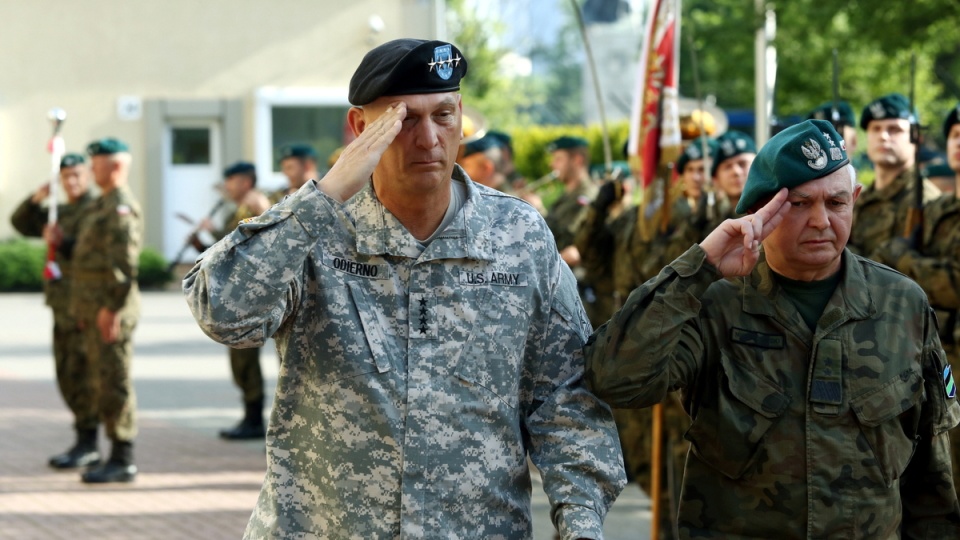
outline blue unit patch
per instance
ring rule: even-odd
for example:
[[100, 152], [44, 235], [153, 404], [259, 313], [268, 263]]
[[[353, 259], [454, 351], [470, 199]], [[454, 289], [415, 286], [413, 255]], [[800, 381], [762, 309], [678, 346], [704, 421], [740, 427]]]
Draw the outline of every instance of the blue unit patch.
[[955, 398], [956, 394], [956, 384], [952, 373], [952, 369], [950, 365], [947, 365], [943, 371], [943, 381], [945, 389], [946, 394], [949, 399]]
[[453, 73], [453, 61], [452, 48], [450, 44], [441, 46], [435, 48], [434, 53], [434, 62], [436, 66], [436, 72], [443, 80], [449, 80]]

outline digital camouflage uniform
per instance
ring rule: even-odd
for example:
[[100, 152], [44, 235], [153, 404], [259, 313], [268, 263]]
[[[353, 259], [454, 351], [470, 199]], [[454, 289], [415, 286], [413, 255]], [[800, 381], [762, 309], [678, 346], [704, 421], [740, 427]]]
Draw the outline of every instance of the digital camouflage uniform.
[[[854, 216], [849, 243], [850, 249], [856, 253], [868, 256], [892, 238], [904, 235], [909, 208], [913, 205], [913, 194], [912, 187], [916, 177], [913, 168], [905, 170], [882, 190], [877, 190], [875, 184], [865, 187], [860, 194], [854, 206]], [[939, 190], [929, 181], [924, 180], [924, 204], [937, 198], [940, 194]]]
[[[871, 257], [903, 273], [918, 283], [925, 291], [939, 321], [940, 338], [954, 372], [960, 367], [960, 328], [957, 314], [960, 307], [960, 202], [954, 194], [948, 194], [937, 199], [924, 208], [923, 246], [920, 252], [911, 249], [908, 242], [901, 238], [892, 239], [878, 249]], [[951, 443], [954, 460], [954, 485], [960, 487], [960, 429], [953, 429], [951, 433]]]
[[601, 538], [601, 520], [624, 484], [621, 455], [608, 408], [582, 387], [582, 347], [590, 328], [577, 297], [573, 275], [563, 266], [539, 213], [516, 199], [472, 183], [456, 167], [453, 180], [466, 183], [467, 199], [453, 222], [424, 249], [377, 200], [370, 184], [343, 205], [319, 192], [314, 181], [212, 247], [185, 278], [184, 291], [201, 328], [214, 339], [233, 346], [260, 345], [272, 335], [283, 360], [267, 436], [268, 472], [245, 538], [531, 538], [529, 456], [540, 471], [561, 538]]
[[[74, 416], [74, 427], [78, 430], [96, 430], [98, 426], [97, 400], [91, 381], [91, 374], [83, 344], [82, 333], [75, 318], [70, 313], [69, 306], [72, 277], [72, 252], [79, 228], [79, 223], [95, 198], [89, 190], [74, 203], [59, 204], [57, 209], [58, 217], [57, 222], [63, 234], [63, 240], [55, 255], [55, 260], [63, 276], [57, 280], [44, 280], [45, 303], [52, 308], [54, 322], [53, 333], [53, 347], [57, 384], [64, 401]], [[47, 208], [26, 198], [17, 208], [11, 218], [11, 223], [18, 232], [28, 237], [42, 237], [44, 227], [47, 222]]]
[[[132, 336], [140, 314], [140, 296], [137, 281], [139, 256], [142, 245], [142, 211], [127, 187], [119, 187], [98, 198], [90, 205], [88, 213], [81, 222], [73, 255], [73, 287], [71, 297], [71, 309], [83, 326], [83, 336], [88, 358], [97, 377], [99, 401], [99, 416], [111, 441], [130, 441], [136, 436], [135, 395], [130, 375], [133, 348]], [[98, 312], [102, 307], [119, 314], [121, 322], [120, 335], [115, 343], [104, 344], [96, 324]]]
[[960, 421], [960, 408], [942, 378], [945, 363], [933, 313], [921, 288], [903, 276], [846, 250], [842, 255], [841, 280], [812, 333], [762, 257], [750, 276], [724, 280], [696, 245], [633, 293], [614, 319], [595, 333], [586, 348], [588, 383], [600, 397], [617, 406], [646, 407], [663, 399], [671, 390], [679, 389], [693, 424], [686, 435], [691, 444], [683, 484], [679, 523], [682, 538], [960, 538], [960, 509], [952, 482], [947, 431]]

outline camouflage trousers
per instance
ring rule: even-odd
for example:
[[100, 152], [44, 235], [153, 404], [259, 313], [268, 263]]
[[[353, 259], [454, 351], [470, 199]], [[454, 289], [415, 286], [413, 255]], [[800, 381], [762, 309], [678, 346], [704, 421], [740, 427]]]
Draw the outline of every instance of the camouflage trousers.
[[[690, 418], [682, 408], [677, 393], [672, 393], [663, 403], [661, 483], [659, 526], [661, 540], [676, 538], [674, 532], [676, 527], [680, 490], [689, 443], [683, 437], [690, 424]], [[640, 409], [613, 409], [614, 417], [617, 424], [628, 479], [637, 483], [639, 487], [649, 494], [651, 489], [652, 469], [651, 465], [653, 433], [652, 429], [653, 407]]]
[[131, 376], [132, 352], [132, 337], [137, 321], [135, 317], [123, 317], [121, 321], [120, 335], [114, 343], [104, 343], [94, 320], [84, 321], [83, 338], [92, 376], [93, 393], [97, 398], [97, 410], [109, 439], [113, 441], [132, 441], [137, 433], [135, 412], [136, 402]]
[[98, 400], [94, 390], [93, 377], [84, 347], [83, 334], [79, 328], [76, 319], [68, 315], [65, 310], [54, 309], [53, 314], [54, 318], [53, 337], [53, 349], [57, 384], [63, 400], [74, 417], [74, 427], [77, 431], [96, 429], [99, 425], [97, 405]]
[[229, 348], [229, 355], [232, 374], [234, 382], [243, 394], [244, 403], [263, 401], [264, 395], [264, 385], [260, 362], [260, 356], [261, 348], [255, 348], [241, 349]]

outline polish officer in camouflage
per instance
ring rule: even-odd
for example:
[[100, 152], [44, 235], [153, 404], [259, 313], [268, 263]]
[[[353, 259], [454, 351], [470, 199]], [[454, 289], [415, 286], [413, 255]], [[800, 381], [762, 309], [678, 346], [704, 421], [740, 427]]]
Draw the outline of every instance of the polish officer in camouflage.
[[[870, 256], [882, 245], [895, 237], [903, 235], [912, 201], [912, 191], [910, 187], [915, 180], [915, 146], [910, 140], [910, 123], [914, 115], [906, 98], [902, 94], [893, 93], [878, 98], [867, 105], [861, 113], [860, 125], [867, 135], [867, 155], [873, 164], [875, 176], [872, 183], [864, 189], [854, 209], [854, 222], [849, 244], [851, 249], [861, 255]], [[940, 195], [939, 191], [931, 182], [924, 180], [924, 203], [928, 203]]]
[[845, 249], [855, 201], [861, 190], [839, 135], [828, 121], [808, 120], [776, 134], [759, 152], [736, 210], [749, 215], [725, 223], [631, 294], [623, 309], [593, 335], [586, 348], [588, 384], [602, 398], [615, 406], [645, 407], [660, 401], [671, 389], [679, 389], [692, 424], [685, 437], [692, 443], [684, 475], [679, 524], [682, 538], [960, 538], [960, 509], [952, 480], [948, 431], [960, 421], [955, 386], [936, 329], [936, 318], [921, 288], [900, 274]]
[[289, 144], [280, 149], [280, 164], [281, 170], [288, 182], [288, 186], [272, 192], [268, 195], [269, 203], [275, 204], [287, 196], [294, 193], [309, 180], [319, 178], [318, 169], [318, 153], [312, 146], [304, 144]]
[[259, 217], [245, 223], [206, 252], [183, 281], [185, 296], [201, 328], [214, 339], [232, 346], [259, 346], [272, 335], [282, 360], [267, 436], [268, 471], [245, 538], [531, 538], [529, 457], [540, 472], [560, 538], [602, 538], [601, 521], [624, 484], [621, 454], [609, 408], [582, 387], [582, 351], [589, 329], [572, 274], [561, 260], [543, 219], [529, 204], [472, 182], [454, 163], [462, 134], [459, 84], [468, 62], [453, 44], [404, 38], [388, 42], [367, 53], [350, 82], [348, 123], [357, 136], [323, 180], [310, 182]]
[[[960, 321], [957, 314], [960, 309], [960, 200], [956, 190], [930, 202], [924, 209], [923, 239], [894, 237], [873, 253], [873, 258], [903, 273], [918, 283], [927, 294], [931, 304], [936, 311], [939, 324], [940, 337], [953, 371], [960, 369]], [[947, 156], [949, 165], [956, 175], [956, 185], [960, 186], [960, 103], [949, 112], [943, 127], [944, 138], [947, 142]], [[954, 486], [960, 486], [960, 428], [950, 431], [954, 460]]]
[[126, 144], [114, 138], [105, 138], [93, 142], [87, 147], [94, 179], [101, 193], [81, 222], [74, 250], [72, 267], [74, 282], [71, 295], [71, 310], [78, 318], [83, 329], [87, 355], [97, 379], [96, 385], [99, 389], [99, 416], [112, 443], [111, 455], [107, 461], [83, 474], [82, 481], [89, 483], [129, 482], [134, 480], [137, 472], [133, 457], [133, 441], [137, 433], [135, 414], [135, 394], [130, 375], [133, 347], [132, 338], [140, 313], [140, 297], [137, 281], [139, 259], [143, 234], [142, 211], [127, 186], [131, 157]]
[[51, 457], [48, 462], [51, 467], [59, 469], [77, 468], [98, 464], [100, 457], [97, 447], [97, 430], [99, 425], [95, 387], [91, 386], [90, 372], [80, 330], [76, 319], [70, 314], [69, 305], [72, 276], [72, 257], [80, 221], [95, 197], [90, 188], [90, 172], [82, 154], [68, 153], [61, 159], [59, 171], [60, 182], [67, 199], [66, 203], [58, 204], [56, 225], [47, 226], [48, 212], [46, 205], [51, 190], [48, 184], [41, 187], [19, 205], [11, 218], [12, 226], [24, 236], [45, 237], [56, 245], [55, 261], [62, 273], [59, 279], [43, 281], [46, 304], [52, 308], [54, 322], [53, 333], [53, 347], [57, 385], [64, 400], [73, 415], [76, 438], [75, 444], [65, 452]]

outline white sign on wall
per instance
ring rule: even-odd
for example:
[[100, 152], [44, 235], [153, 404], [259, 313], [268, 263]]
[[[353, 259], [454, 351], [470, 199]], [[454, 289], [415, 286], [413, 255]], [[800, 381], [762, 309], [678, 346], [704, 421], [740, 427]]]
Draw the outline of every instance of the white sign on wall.
[[119, 96], [117, 99], [117, 114], [119, 119], [125, 121], [136, 121], [141, 119], [143, 111], [142, 99], [138, 96], [126, 95], [128, 96]]

